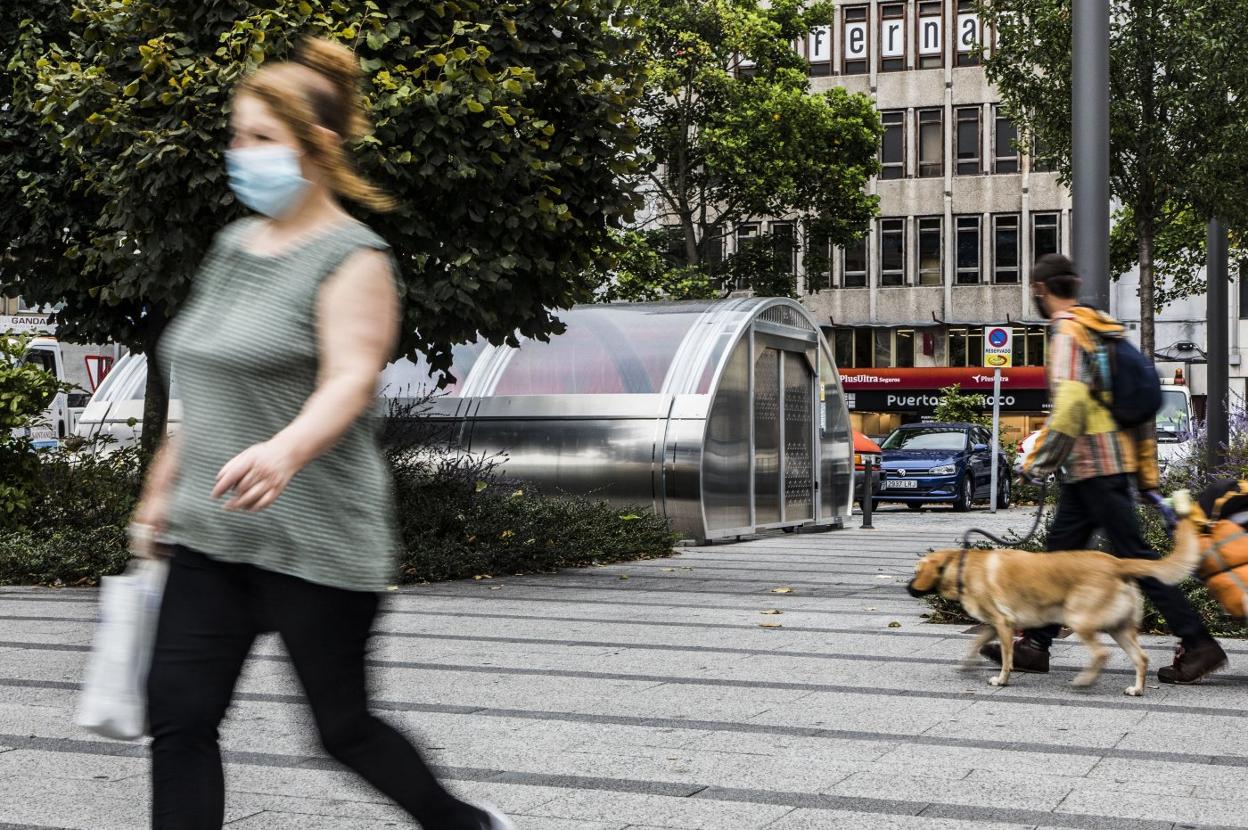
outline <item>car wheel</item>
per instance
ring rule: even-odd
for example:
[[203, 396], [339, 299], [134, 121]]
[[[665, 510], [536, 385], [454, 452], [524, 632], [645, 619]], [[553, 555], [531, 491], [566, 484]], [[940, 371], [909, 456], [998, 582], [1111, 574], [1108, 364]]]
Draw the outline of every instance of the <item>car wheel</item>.
[[959, 494], [953, 505], [954, 512], [967, 512], [971, 509], [974, 498], [974, 487], [971, 475], [968, 471], [961, 481], [959, 488]]
[[1010, 476], [1004, 476], [1001, 480], [998, 494], [997, 505], [999, 509], [1007, 509], [1011, 506], [1012, 492], [1012, 486]]
[[908, 508], [913, 511], [917, 511], [924, 507], [923, 503], [912, 502], [908, 502], [907, 505]]

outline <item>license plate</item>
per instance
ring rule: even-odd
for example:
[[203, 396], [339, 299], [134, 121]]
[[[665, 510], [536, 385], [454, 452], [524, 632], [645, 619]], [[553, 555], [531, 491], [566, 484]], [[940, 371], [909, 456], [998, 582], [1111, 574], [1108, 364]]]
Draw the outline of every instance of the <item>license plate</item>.
[[887, 479], [884, 483], [887, 488], [904, 489], [913, 489], [917, 488], [917, 481], [912, 479]]

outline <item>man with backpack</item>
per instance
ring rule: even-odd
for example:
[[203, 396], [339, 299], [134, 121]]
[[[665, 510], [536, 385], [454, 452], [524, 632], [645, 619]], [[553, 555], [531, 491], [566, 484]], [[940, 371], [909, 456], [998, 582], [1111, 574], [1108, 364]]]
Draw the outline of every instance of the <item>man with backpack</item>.
[[[1064, 471], [1057, 508], [1046, 543], [1049, 551], [1086, 549], [1096, 529], [1103, 531], [1115, 556], [1155, 559], [1160, 556], [1145, 543], [1137, 517], [1131, 479], [1147, 501], [1164, 509], [1159, 492], [1154, 417], [1160, 403], [1160, 385], [1153, 365], [1126, 340], [1124, 327], [1106, 314], [1077, 302], [1081, 280], [1069, 258], [1050, 253], [1032, 268], [1031, 287], [1036, 309], [1051, 321], [1046, 365], [1052, 409], [1023, 470], [1035, 482]], [[1191, 684], [1226, 665], [1227, 655], [1205, 627], [1198, 613], [1178, 588], [1147, 578], [1139, 584], [1181, 642], [1172, 665], [1158, 670], [1161, 683]], [[1049, 671], [1049, 649], [1059, 627], [1028, 630], [1014, 646], [1014, 670], [1041, 673]], [[990, 644], [981, 649], [981, 655], [1000, 664], [1000, 645]]]

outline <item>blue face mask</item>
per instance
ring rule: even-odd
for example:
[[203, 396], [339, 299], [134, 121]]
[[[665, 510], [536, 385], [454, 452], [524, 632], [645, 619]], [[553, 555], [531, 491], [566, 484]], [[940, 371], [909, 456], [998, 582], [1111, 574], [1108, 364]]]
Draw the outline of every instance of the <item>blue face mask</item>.
[[296, 151], [286, 146], [274, 145], [226, 151], [226, 166], [230, 188], [246, 207], [271, 218], [281, 217], [296, 205], [310, 183], [302, 175], [299, 158]]

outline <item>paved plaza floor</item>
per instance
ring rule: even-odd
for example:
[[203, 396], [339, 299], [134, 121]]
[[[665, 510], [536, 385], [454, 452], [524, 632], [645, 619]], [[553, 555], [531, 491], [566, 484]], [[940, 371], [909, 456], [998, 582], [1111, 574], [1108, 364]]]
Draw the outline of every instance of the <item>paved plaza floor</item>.
[[[1154, 671], [1142, 700], [1123, 697], [1129, 663], [1116, 649], [1102, 681], [1089, 691], [1068, 686], [1087, 653], [1070, 639], [1055, 644], [1053, 674], [1019, 676], [1004, 690], [988, 686], [989, 668], [963, 674], [957, 667], [970, 639], [963, 627], [929, 625], [903, 587], [919, 552], [953, 543], [968, 522], [997, 529], [1029, 526], [1031, 511], [961, 514], [887, 509], [876, 515], [876, 527], [806, 535], [777, 535], [745, 543], [686, 549], [670, 559], [537, 576], [509, 576], [404, 589], [391, 597], [372, 647], [378, 709], [421, 742], [457, 792], [495, 802], [514, 816], [519, 830], [914, 828], [1070, 828], [1151, 830], [1248, 826], [1248, 642], [1230, 642], [1231, 667], [1211, 682], [1192, 688], [1157, 687]], [[148, 786], [145, 747], [94, 738], [72, 725], [75, 696], [91, 636], [95, 597], [91, 590], [0, 589], [0, 828], [141, 828], [147, 825]], [[336, 830], [413, 826], [402, 815], [322, 754], [279, 642], [258, 643], [224, 730], [230, 828]], [[1153, 669], [1170, 661], [1168, 639], [1147, 638]]]

